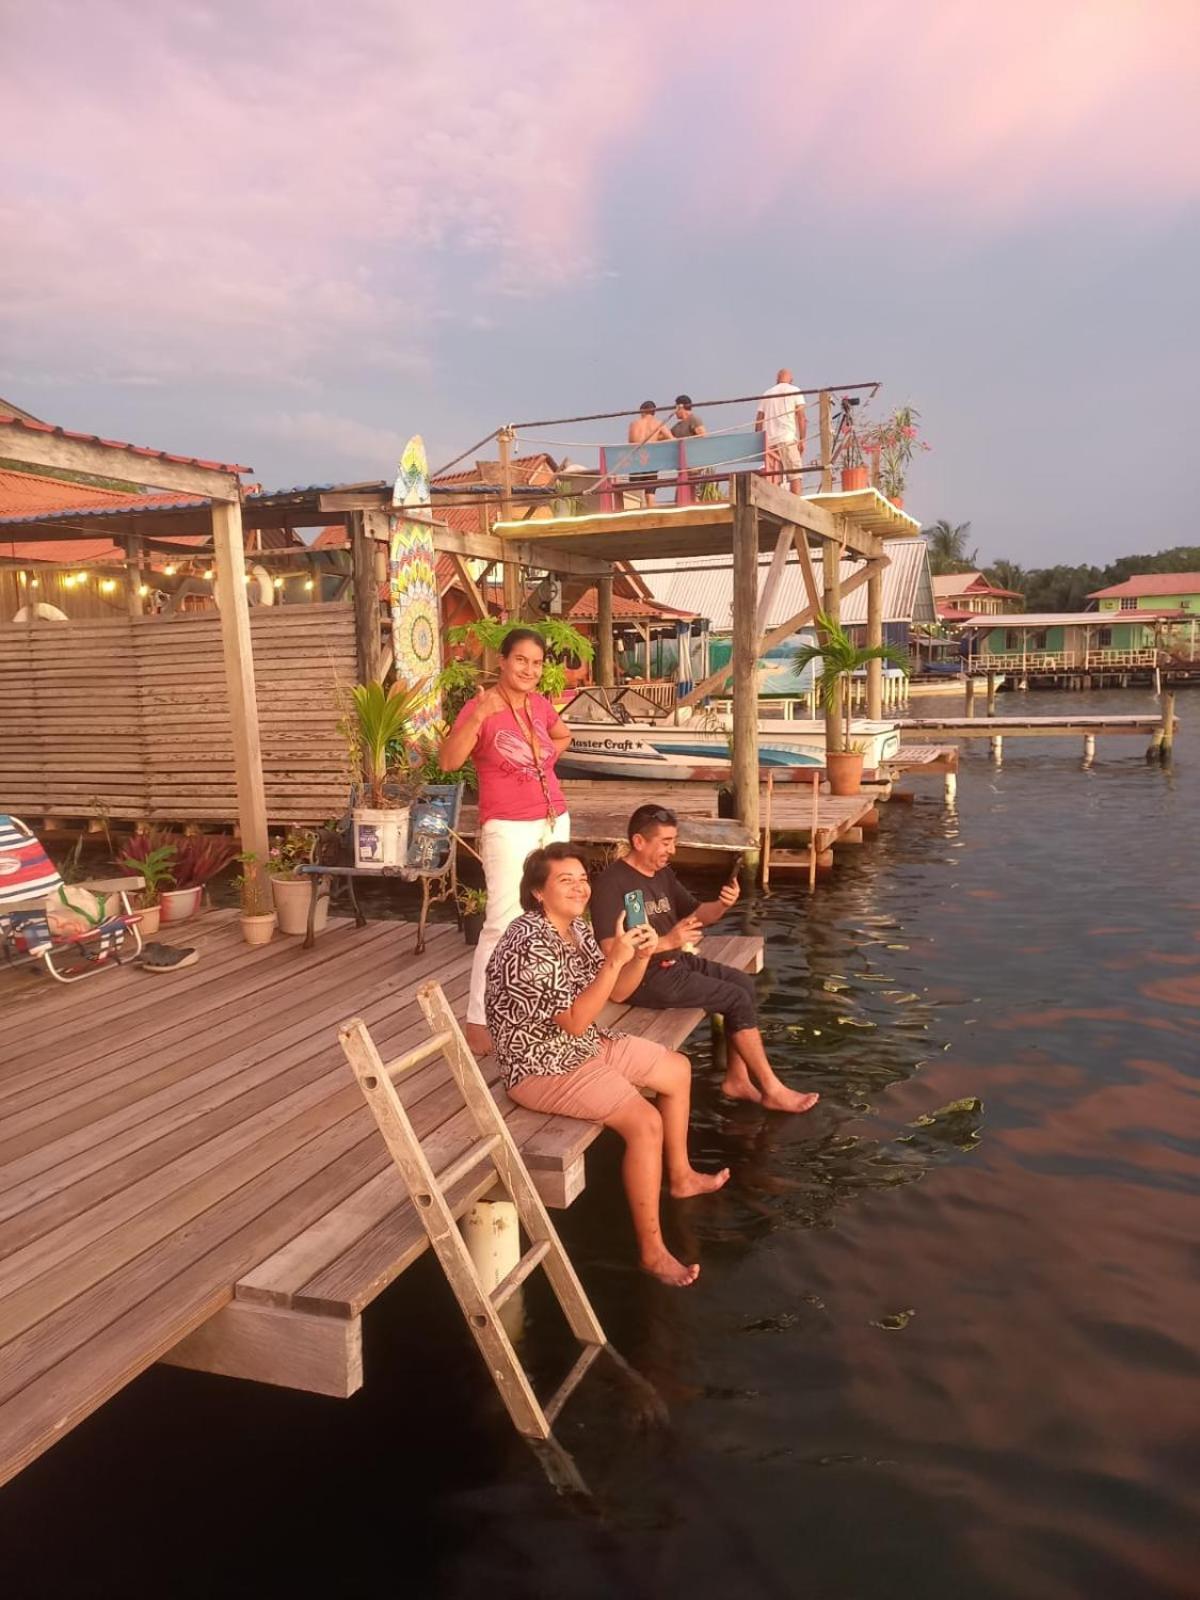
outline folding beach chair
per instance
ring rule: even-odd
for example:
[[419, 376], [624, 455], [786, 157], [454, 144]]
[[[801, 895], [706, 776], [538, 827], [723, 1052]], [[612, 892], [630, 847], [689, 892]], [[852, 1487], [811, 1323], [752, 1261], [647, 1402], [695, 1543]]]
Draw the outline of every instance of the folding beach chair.
[[[115, 882], [91, 882], [68, 887], [31, 830], [18, 818], [0, 813], [0, 954], [10, 965], [40, 962], [56, 980], [69, 983], [90, 975], [104, 966], [131, 961], [141, 953], [142, 942], [137, 915], [132, 911], [126, 890], [140, 888], [142, 879], [130, 876]], [[84, 932], [65, 936], [52, 930], [46, 914], [47, 899], [56, 893], [68, 907], [72, 888], [82, 889], [99, 898], [100, 908]]]

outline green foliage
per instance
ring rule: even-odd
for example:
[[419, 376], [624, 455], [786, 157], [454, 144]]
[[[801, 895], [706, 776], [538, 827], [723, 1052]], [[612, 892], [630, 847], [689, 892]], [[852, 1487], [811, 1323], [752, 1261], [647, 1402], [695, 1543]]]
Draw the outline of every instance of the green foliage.
[[977, 550], [967, 550], [966, 544], [971, 528], [970, 521], [954, 526], [945, 519], [940, 519], [931, 526], [922, 529], [922, 535], [928, 546], [931, 572], [935, 576], [966, 572], [975, 570], [978, 562]]
[[1024, 595], [1029, 576], [1025, 569], [1017, 563], [1000, 557], [984, 570], [984, 575], [988, 582], [996, 587], [1011, 590], [1019, 594]]
[[463, 783], [467, 788], [477, 789], [477, 776], [473, 761], [468, 760], [460, 768], [448, 772], [441, 768], [438, 758], [438, 750], [451, 729], [447, 721], [434, 726], [427, 738], [420, 741], [413, 747], [414, 761], [422, 785], [442, 785]]
[[[478, 689], [480, 677], [480, 669], [473, 661], [451, 660], [442, 670], [438, 677], [437, 684], [446, 721], [451, 726], [462, 708]], [[459, 630], [452, 629], [451, 634]]]
[[904, 494], [911, 459], [917, 451], [928, 451], [931, 446], [919, 436], [920, 413], [909, 403], [896, 408], [884, 421], [867, 424], [860, 429], [861, 446], [875, 459], [878, 488], [890, 499]]
[[[173, 869], [176, 855], [176, 846], [172, 843], [144, 849], [140, 854], [126, 853], [119, 858], [118, 864], [143, 878], [144, 886], [140, 893], [140, 903], [144, 909], [158, 904], [162, 886], [175, 882]], [[135, 840], [131, 841], [131, 853], [139, 839], [147, 836], [135, 836]]]
[[297, 879], [299, 867], [315, 861], [318, 841], [317, 833], [310, 829], [290, 829], [270, 849], [268, 859], [264, 864], [267, 874], [290, 880]]
[[824, 612], [818, 612], [815, 619], [821, 638], [818, 643], [801, 646], [793, 657], [793, 670], [798, 677], [812, 662], [820, 661], [823, 666], [817, 689], [824, 709], [830, 713], [841, 712], [844, 725], [840, 749], [850, 749], [850, 695], [842, 693], [843, 680], [876, 658], [898, 667], [907, 674], [909, 670], [908, 656], [896, 646], [884, 645], [859, 647], [837, 621]]
[[390, 804], [384, 793], [384, 785], [395, 762], [395, 751], [407, 748], [411, 720], [423, 697], [427, 680], [421, 680], [411, 686], [398, 679], [388, 690], [379, 682], [356, 685], [351, 689], [353, 717], [347, 730], [358, 781], [365, 787], [369, 805], [379, 809]]
[[[482, 651], [486, 649], [498, 651], [507, 635], [516, 628], [528, 629], [538, 634], [544, 641], [545, 659], [538, 687], [541, 693], [551, 696], [562, 693], [566, 686], [565, 663], [571, 657], [583, 662], [590, 662], [594, 655], [593, 643], [569, 623], [558, 617], [547, 617], [532, 621], [509, 622], [489, 617], [449, 629], [447, 637], [451, 644], [472, 644]], [[452, 662], [444, 669], [438, 680], [447, 716], [452, 718], [478, 687], [481, 675], [479, 667], [472, 662]]]
[[170, 859], [169, 878], [175, 889], [185, 889], [203, 885], [224, 870], [236, 856], [236, 844], [228, 836], [217, 834], [179, 834], [160, 829], [151, 829], [145, 833], [134, 835], [126, 844], [120, 864], [145, 876], [149, 887], [148, 862], [156, 856], [163, 860]]
[[233, 880], [240, 894], [241, 913], [244, 917], [270, 914], [274, 909], [270, 883], [270, 868], [254, 852], [243, 852], [235, 857], [244, 870]]
[[464, 916], [477, 915], [485, 912], [487, 901], [487, 892], [485, 888], [477, 888], [466, 886], [460, 886], [457, 892], [457, 902], [461, 911]]

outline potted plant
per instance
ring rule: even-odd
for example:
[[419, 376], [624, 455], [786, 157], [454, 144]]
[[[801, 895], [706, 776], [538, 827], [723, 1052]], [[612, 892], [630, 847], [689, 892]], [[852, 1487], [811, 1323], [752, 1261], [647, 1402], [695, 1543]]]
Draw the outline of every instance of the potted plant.
[[902, 508], [908, 469], [916, 450], [928, 451], [931, 447], [919, 436], [920, 415], [910, 404], [896, 408], [883, 422], [866, 425], [861, 436], [862, 446], [872, 457], [876, 487], [895, 505]]
[[275, 928], [276, 916], [272, 904], [269, 876], [266, 866], [254, 852], [240, 853], [237, 858], [243, 869], [235, 881], [239, 890], [241, 914], [240, 919], [243, 939], [248, 945], [259, 946], [271, 941]]
[[380, 871], [402, 865], [406, 854], [409, 811], [412, 796], [420, 786], [420, 771], [407, 750], [411, 717], [424, 697], [425, 679], [410, 686], [398, 679], [388, 690], [379, 682], [354, 686], [351, 691], [352, 708], [345, 724], [355, 776], [355, 802], [351, 810], [355, 867]]
[[815, 618], [819, 634], [819, 642], [799, 647], [793, 659], [793, 670], [798, 677], [811, 663], [821, 662], [818, 692], [825, 711], [838, 713], [841, 724], [834, 736], [836, 742], [826, 749], [826, 769], [832, 795], [856, 795], [860, 791], [863, 766], [863, 748], [851, 742], [851, 700], [848, 681], [852, 674], [874, 660], [889, 662], [908, 674], [908, 657], [896, 647], [887, 645], [861, 647], [856, 645], [838, 622], [821, 611]]
[[[305, 935], [311, 898], [311, 876], [299, 872], [301, 867], [316, 861], [318, 839], [315, 831], [308, 829], [289, 829], [279, 841], [272, 846], [266, 866], [268, 872], [279, 931], [287, 936]], [[319, 931], [326, 925], [329, 905], [328, 896], [321, 896], [318, 901], [314, 918], [314, 931]]]
[[[481, 656], [486, 650], [497, 651], [508, 633], [515, 627], [527, 628], [539, 634], [544, 642], [545, 658], [537, 690], [553, 700], [566, 694], [568, 662], [573, 658], [582, 663], [590, 663], [595, 655], [594, 644], [569, 623], [558, 617], [506, 622], [490, 617], [451, 628], [447, 635], [450, 645], [467, 645]], [[438, 680], [447, 718], [451, 720], [479, 687], [482, 673], [474, 660], [456, 660], [447, 664]]]
[[143, 835], [131, 840], [129, 852], [120, 857], [118, 864], [141, 876], [144, 887], [137, 893], [141, 932], [145, 936], [158, 933], [161, 913], [160, 896], [164, 884], [174, 883], [173, 865], [176, 853], [175, 844], [164, 844], [154, 848], [139, 848], [147, 836]]
[[847, 416], [844, 435], [838, 457], [840, 464], [840, 485], [843, 492], [869, 488], [869, 474], [861, 443], [851, 418]]
[[487, 889], [460, 886], [457, 896], [461, 924], [466, 944], [471, 947], [477, 945], [482, 931], [486, 915]]
[[174, 888], [160, 891], [161, 919], [163, 924], [185, 920], [199, 909], [205, 886], [237, 857], [237, 847], [232, 839], [222, 835], [193, 834], [180, 836], [164, 835], [161, 842], [175, 845], [175, 856], [172, 868]]

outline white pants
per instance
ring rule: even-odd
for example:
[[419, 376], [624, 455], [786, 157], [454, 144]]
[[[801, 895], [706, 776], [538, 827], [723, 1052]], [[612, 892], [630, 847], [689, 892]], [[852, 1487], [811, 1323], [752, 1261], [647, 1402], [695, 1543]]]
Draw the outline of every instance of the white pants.
[[487, 890], [486, 918], [473, 961], [467, 1016], [468, 1022], [482, 1024], [486, 1021], [484, 1003], [487, 964], [503, 932], [521, 912], [519, 889], [525, 859], [534, 850], [551, 840], [564, 841], [570, 838], [570, 817], [565, 814], [557, 817], [548, 840], [546, 820], [520, 821], [494, 819], [484, 824], [480, 833], [479, 843]]

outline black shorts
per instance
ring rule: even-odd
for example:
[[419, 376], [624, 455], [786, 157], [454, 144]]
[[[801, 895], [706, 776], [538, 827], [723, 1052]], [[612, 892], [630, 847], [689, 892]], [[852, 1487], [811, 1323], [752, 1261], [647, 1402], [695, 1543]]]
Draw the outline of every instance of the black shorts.
[[709, 1014], [723, 1015], [729, 1033], [758, 1027], [754, 983], [749, 975], [734, 968], [682, 951], [678, 956], [665, 958], [670, 965], [655, 963], [631, 998], [629, 1004], [662, 1009], [700, 1007]]

